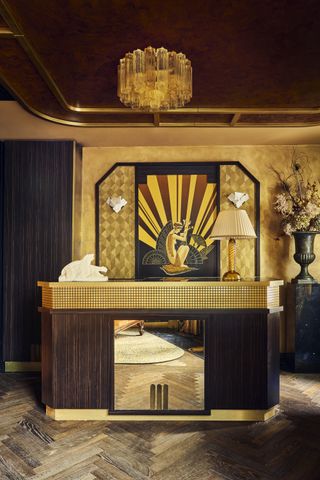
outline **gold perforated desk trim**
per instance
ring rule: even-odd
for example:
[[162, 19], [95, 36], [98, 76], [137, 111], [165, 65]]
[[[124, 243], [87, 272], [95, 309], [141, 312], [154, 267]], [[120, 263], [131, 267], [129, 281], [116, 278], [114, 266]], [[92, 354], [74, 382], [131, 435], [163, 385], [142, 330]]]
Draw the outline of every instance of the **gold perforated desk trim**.
[[255, 282], [183, 282], [114, 282], [107, 282], [37, 282], [42, 288], [42, 306], [51, 309], [249, 309], [272, 308], [279, 307], [279, 287], [283, 281]]

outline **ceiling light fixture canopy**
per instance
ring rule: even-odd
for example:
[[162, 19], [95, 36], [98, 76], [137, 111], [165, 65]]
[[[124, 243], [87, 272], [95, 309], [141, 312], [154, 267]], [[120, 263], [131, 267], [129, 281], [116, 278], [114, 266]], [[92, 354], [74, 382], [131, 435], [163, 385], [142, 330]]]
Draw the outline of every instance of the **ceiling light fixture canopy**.
[[133, 109], [153, 112], [179, 108], [184, 106], [192, 98], [192, 70], [191, 63], [183, 53], [177, 53], [174, 51], [169, 51], [163, 47], [156, 49], [150, 46], [142, 50], [138, 49], [128, 53], [121, 59], [118, 68], [118, 96], [123, 104]]

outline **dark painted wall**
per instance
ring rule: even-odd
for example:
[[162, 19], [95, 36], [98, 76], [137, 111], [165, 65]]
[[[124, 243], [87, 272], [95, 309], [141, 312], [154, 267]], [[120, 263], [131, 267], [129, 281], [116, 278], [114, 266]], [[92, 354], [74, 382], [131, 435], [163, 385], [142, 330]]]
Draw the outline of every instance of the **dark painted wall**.
[[8, 361], [28, 361], [37, 359], [37, 347], [40, 343], [40, 316], [37, 311], [40, 301], [40, 293], [36, 285], [37, 280], [56, 280], [63, 266], [72, 259], [72, 206], [73, 142], [69, 141], [5, 141], [3, 149], [4, 165], [4, 197], [3, 218], [4, 224], [3, 247], [4, 252], [3, 271], [4, 294], [3, 299], [3, 360]]

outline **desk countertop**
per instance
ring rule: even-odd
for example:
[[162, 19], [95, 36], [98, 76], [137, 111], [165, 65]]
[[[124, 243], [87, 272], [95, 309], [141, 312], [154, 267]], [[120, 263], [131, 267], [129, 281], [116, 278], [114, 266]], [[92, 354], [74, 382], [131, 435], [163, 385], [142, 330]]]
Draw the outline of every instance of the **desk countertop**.
[[263, 278], [258, 277], [254, 278], [246, 278], [239, 281], [222, 281], [221, 278], [213, 277], [158, 277], [149, 277], [151, 278], [139, 279], [110, 279], [107, 281], [101, 281], [95, 282], [89, 281], [85, 282], [81, 281], [65, 282], [38, 281], [37, 285], [41, 287], [59, 288], [72, 287], [78, 288], [83, 286], [97, 288], [95, 287], [105, 288], [140, 286], [145, 285], [150, 287], [155, 285], [159, 287], [168, 287], [185, 285], [213, 287], [221, 286], [238, 287], [249, 286], [253, 287], [258, 286], [280, 286], [284, 284], [283, 280]]

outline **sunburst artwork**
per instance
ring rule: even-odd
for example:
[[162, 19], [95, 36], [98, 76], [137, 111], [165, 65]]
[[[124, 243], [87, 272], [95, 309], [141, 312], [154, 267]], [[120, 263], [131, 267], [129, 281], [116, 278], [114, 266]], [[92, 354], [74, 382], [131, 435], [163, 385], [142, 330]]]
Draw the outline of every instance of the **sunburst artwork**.
[[208, 182], [208, 176], [204, 174], [170, 174], [168, 175], [147, 175], [146, 183], [138, 185], [138, 232], [140, 259], [142, 267], [146, 274], [151, 272], [155, 274], [172, 276], [189, 274], [200, 276], [213, 276], [214, 241], [210, 235], [217, 213], [217, 184]]

